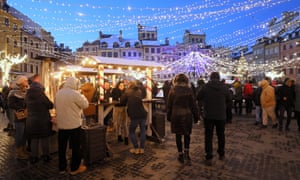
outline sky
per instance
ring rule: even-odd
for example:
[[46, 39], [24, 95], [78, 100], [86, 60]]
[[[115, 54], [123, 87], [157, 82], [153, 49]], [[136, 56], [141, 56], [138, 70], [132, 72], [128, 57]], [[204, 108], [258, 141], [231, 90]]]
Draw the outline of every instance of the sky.
[[92, 42], [99, 38], [99, 32], [101, 31], [105, 34], [118, 34], [121, 29], [125, 39], [137, 39], [137, 25], [153, 26], [158, 28], [158, 39], [163, 45], [165, 38], [169, 38], [170, 44], [181, 43], [185, 30], [189, 30], [193, 33], [206, 34], [206, 43], [215, 47], [223, 46], [225, 47], [250, 46], [254, 44], [255, 40], [266, 35], [268, 22], [273, 18], [280, 18], [283, 11], [295, 11], [300, 12], [300, 0], [159, 0], [65, 0], [7, 0], [8, 4], [23, 13], [41, 26], [53, 35], [54, 39], [57, 43], [63, 43], [74, 51], [87, 41]]

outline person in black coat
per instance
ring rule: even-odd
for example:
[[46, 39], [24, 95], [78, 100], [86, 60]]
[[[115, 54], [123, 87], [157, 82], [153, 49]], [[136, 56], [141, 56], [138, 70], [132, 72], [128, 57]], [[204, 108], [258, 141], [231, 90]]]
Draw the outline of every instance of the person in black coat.
[[35, 75], [32, 79], [32, 83], [31, 83], [26, 95], [25, 100], [26, 106], [28, 111], [28, 115], [26, 123], [27, 132], [27, 136], [31, 139], [31, 163], [35, 163], [38, 161], [39, 143], [41, 143], [42, 151], [42, 158], [45, 162], [49, 162], [50, 160], [49, 143], [50, 145], [49, 137], [53, 134], [52, 129], [51, 116], [49, 110], [53, 108], [53, 104], [44, 93], [44, 87], [39, 83], [40, 79], [39, 75]]
[[[191, 160], [189, 154], [190, 139], [190, 135], [192, 132], [192, 124], [198, 122], [199, 115], [198, 114], [198, 110], [193, 90], [189, 87], [188, 80], [187, 76], [183, 74], [180, 74], [175, 77], [174, 82], [174, 86], [170, 89], [168, 97], [167, 106], [167, 120], [171, 122], [171, 132], [175, 134], [176, 140], [177, 150], [179, 154], [178, 157], [178, 161], [182, 163], [186, 160], [189, 165]], [[182, 135], [184, 138], [184, 152], [183, 154], [182, 139]]]
[[225, 156], [225, 130], [226, 112], [227, 104], [229, 104], [231, 100], [230, 95], [228, 89], [220, 80], [220, 76], [218, 72], [212, 72], [210, 76], [210, 80], [199, 93], [197, 99], [203, 101], [204, 111], [205, 140], [206, 164], [211, 166], [213, 157], [213, 130], [216, 125], [216, 131], [218, 139], [218, 148], [219, 160], [223, 160]]
[[[145, 98], [145, 97], [141, 88], [138, 82], [137, 81], [133, 81], [131, 82], [130, 82], [128, 87], [125, 91], [125, 93], [121, 96], [120, 100], [120, 104], [125, 106], [126, 104], [127, 108], [127, 113], [131, 121], [130, 120], [129, 131], [129, 136], [131, 141], [133, 145], [133, 149], [130, 149], [130, 153], [137, 154], [144, 154], [146, 135], [146, 125], [147, 113], [143, 105], [142, 99]], [[140, 145], [138, 145], [138, 141], [136, 135], [136, 129], [138, 125], [140, 129]]]
[[285, 129], [287, 132], [289, 129], [289, 125], [291, 121], [292, 108], [293, 108], [295, 90], [291, 88], [292, 84], [292, 80], [288, 78], [286, 78], [283, 85], [279, 87], [277, 92], [279, 116], [279, 130], [282, 131], [284, 115], [285, 110], [287, 114], [287, 120], [286, 124]]

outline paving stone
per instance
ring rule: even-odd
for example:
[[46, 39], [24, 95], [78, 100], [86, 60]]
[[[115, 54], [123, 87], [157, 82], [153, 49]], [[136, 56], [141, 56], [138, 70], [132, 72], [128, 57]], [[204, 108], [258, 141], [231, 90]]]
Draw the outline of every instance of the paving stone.
[[[75, 176], [70, 176], [69, 174], [59, 175], [58, 170], [58, 161], [57, 152], [51, 155], [52, 159], [48, 164], [41, 161], [33, 165], [26, 161], [19, 161], [15, 159], [14, 137], [8, 136], [6, 132], [0, 132], [0, 179], [14, 179], [18, 180], [37, 179], [95, 179], [99, 180], [116, 179], [128, 179], [132, 180], [139, 179], [167, 180], [172, 179], [220, 179], [225, 180], [240, 179], [244, 180], [263, 179], [281, 180], [284, 179], [300, 179], [300, 134], [297, 129], [296, 121], [292, 119], [290, 132], [280, 132], [269, 125], [267, 129], [261, 129], [257, 126], [252, 125], [255, 123], [254, 116], [240, 116], [232, 118], [234, 123], [226, 125], [226, 152], [224, 161], [218, 160], [216, 135], [214, 135], [213, 148], [214, 146], [214, 157], [212, 166], [206, 166], [203, 161], [204, 151], [204, 133], [203, 124], [198, 125], [194, 125], [190, 146], [191, 166], [180, 164], [177, 160], [177, 152], [175, 140], [175, 135], [170, 133], [170, 124], [166, 121], [166, 135], [161, 144], [147, 140], [144, 155], [134, 155], [129, 152], [132, 145], [125, 145], [116, 141], [116, 136], [111, 131], [107, 135], [107, 140], [114, 156], [103, 159], [91, 164], [86, 172]], [[6, 125], [6, 122], [1, 117], [0, 127], [1, 131]]]

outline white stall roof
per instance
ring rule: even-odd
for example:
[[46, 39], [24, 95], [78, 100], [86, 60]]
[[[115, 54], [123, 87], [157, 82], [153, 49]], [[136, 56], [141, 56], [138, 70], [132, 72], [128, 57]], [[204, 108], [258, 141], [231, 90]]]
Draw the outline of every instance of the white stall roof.
[[144, 67], [155, 68], [159, 68], [164, 67], [164, 65], [156, 62], [150, 61], [139, 60], [135, 60], [120, 58], [100, 57], [102, 56], [90, 56], [90, 58], [94, 59], [98, 64], [109, 65], [127, 66], [135, 66]]

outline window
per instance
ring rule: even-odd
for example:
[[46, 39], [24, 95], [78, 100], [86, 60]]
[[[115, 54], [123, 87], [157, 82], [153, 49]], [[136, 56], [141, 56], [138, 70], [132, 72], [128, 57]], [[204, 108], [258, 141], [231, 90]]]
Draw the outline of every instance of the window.
[[89, 48], [85, 48], [85, 51], [88, 52], [89, 50]]
[[7, 18], [4, 19], [4, 24], [7, 26], [9, 26], [9, 19]]
[[128, 57], [131, 57], [131, 52], [128, 52]]
[[17, 46], [17, 41], [15, 39], [14, 44], [15, 49]]
[[107, 48], [108, 46], [109, 45], [105, 42], [101, 43], [101, 45], [102, 48]]
[[160, 51], [160, 48], [157, 48], [157, 52], [159, 55]]
[[119, 48], [119, 44], [116, 42], [113, 43], [113, 48]]
[[30, 68], [30, 73], [33, 73], [34, 67], [31, 63]]
[[126, 57], [126, 52], [123, 52], [123, 57]]
[[31, 39], [30, 45], [33, 46], [33, 41]]
[[114, 52], [114, 57], [118, 57], [118, 52]]
[[151, 53], [155, 53], [155, 48], [151, 48]]
[[24, 43], [27, 44], [27, 37], [24, 37]]
[[130, 42], [126, 42], [125, 45], [126, 48], [129, 48], [130, 46]]
[[106, 52], [102, 52], [101, 55], [102, 57], [106, 57]]
[[139, 57], [143, 56], [142, 55], [142, 53], [139, 53]]
[[292, 68], [289, 69], [289, 74], [293, 74], [294, 73], [294, 69]]
[[137, 53], [135, 52], [133, 52], [133, 56], [136, 57], [137, 55]]
[[291, 42], [289, 45], [290, 50], [291, 49], [293, 48], [293, 44]]
[[145, 53], [149, 53], [149, 48], [145, 48]]
[[17, 24], [14, 23], [13, 27], [14, 31], [17, 31], [18, 28]]
[[140, 48], [140, 46], [139, 42], [137, 42], [134, 44], [135, 48]]
[[107, 57], [112, 57], [112, 52], [108, 52], [107, 55]]
[[286, 50], [286, 44], [283, 45], [283, 50]]

